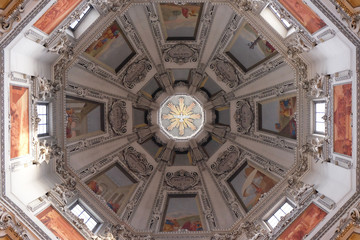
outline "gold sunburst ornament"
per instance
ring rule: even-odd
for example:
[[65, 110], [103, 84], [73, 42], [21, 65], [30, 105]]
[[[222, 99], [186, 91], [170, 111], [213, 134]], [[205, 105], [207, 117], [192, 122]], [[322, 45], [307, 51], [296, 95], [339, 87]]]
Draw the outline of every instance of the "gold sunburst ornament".
[[173, 138], [178, 139], [187, 139], [195, 135], [203, 125], [203, 111], [201, 105], [193, 97], [186, 95], [176, 95], [171, 97], [162, 105], [160, 114], [161, 120], [161, 126], [166, 133]]

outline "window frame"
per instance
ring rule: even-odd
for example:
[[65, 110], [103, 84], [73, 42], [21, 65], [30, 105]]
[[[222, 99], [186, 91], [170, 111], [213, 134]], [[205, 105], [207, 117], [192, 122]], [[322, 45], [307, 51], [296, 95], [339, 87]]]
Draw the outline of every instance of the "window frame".
[[[316, 105], [319, 104], [324, 104], [325, 109], [324, 110], [324, 117], [326, 114], [326, 103], [325, 99], [316, 99], [318, 100], [313, 100], [313, 104], [312, 106], [313, 110], [312, 113], [313, 117], [312, 115], [313, 134], [320, 135], [325, 135], [326, 131], [326, 122], [324, 119], [323, 122], [316, 121], [316, 113], [323, 113], [321, 112], [317, 112], [316, 109]], [[324, 131], [318, 131], [316, 127], [316, 123], [318, 122], [319, 123], [324, 123]]]
[[[277, 207], [272, 211], [268, 214], [266, 216], [263, 220], [267, 227], [271, 230], [275, 229], [278, 224], [281, 220], [281, 218], [283, 218], [294, 210], [296, 206], [290, 200], [286, 198], [285, 200], [280, 203], [282, 204], [277, 205]], [[282, 207], [286, 204], [287, 204], [291, 206], [293, 208], [287, 213], [285, 213], [282, 209]], [[269, 220], [273, 217], [275, 217], [278, 221], [278, 223], [273, 227], [269, 222]], [[279, 220], [275, 215], [280, 210], [286, 215], [281, 216]]]
[[[71, 212], [73, 214], [77, 217], [81, 219], [79, 216], [84, 212], [85, 212], [91, 217], [85, 222], [84, 220], [84, 224], [88, 227], [91, 232], [96, 233], [96, 232], [100, 227], [102, 223], [99, 219], [99, 218], [94, 215], [91, 210], [80, 201], [80, 199], [79, 199], [74, 202], [74, 203], [69, 206], [69, 209]], [[85, 223], [91, 219], [93, 219], [96, 223], [96, 225], [91, 230]], [[75, 214], [72, 210], [78, 205], [84, 210], [78, 215]]]
[[[89, 15], [89, 14], [93, 9], [92, 5], [88, 5], [88, 9], [87, 7], [80, 15], [80, 17], [83, 13], [84, 15], [78, 19], [77, 19], [72, 22], [71, 23], [69, 26], [69, 30], [73, 32], [75, 32], [81, 23], [83, 22], [87, 15]], [[77, 22], [75, 26], [76, 27], [71, 27], [71, 25], [75, 22]]]
[[[46, 102], [39, 102], [37, 103], [36, 104], [36, 109], [38, 117], [40, 116], [38, 115], [45, 115], [43, 114], [39, 114], [38, 111], [38, 107], [39, 105], [46, 106], [46, 132], [44, 133], [38, 134], [39, 129], [36, 133], [38, 138], [41, 137], [45, 137], [50, 136], [50, 122], [49, 124], [50, 118], [50, 103]], [[38, 124], [38, 130], [40, 125], [44, 125], [45, 124], [40, 124], [40, 121]]]
[[[293, 26], [294, 25], [286, 20], [287, 19], [281, 18], [280, 14], [275, 7], [271, 4], [270, 4], [267, 6], [270, 10], [276, 17], [281, 23], [288, 32]], [[287, 24], [283, 21], [286, 21], [289, 25], [288, 27]]]

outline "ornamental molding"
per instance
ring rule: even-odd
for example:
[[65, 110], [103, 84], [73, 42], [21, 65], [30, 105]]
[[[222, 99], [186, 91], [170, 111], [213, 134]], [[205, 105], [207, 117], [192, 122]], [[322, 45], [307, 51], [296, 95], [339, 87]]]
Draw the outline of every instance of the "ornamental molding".
[[220, 56], [217, 56], [210, 64], [210, 69], [212, 69], [220, 81], [224, 82], [229, 86], [227, 87], [233, 88], [242, 83], [242, 80], [241, 80], [238, 72], [234, 66], [228, 61], [224, 58]]
[[142, 82], [145, 78], [148, 72], [152, 69], [152, 65], [148, 59], [141, 59], [129, 65], [125, 71], [124, 75], [122, 78], [122, 83], [126, 88], [131, 89], [138, 83]]
[[182, 64], [190, 62], [196, 62], [198, 59], [199, 54], [199, 50], [186, 44], [181, 44], [181, 43], [169, 47], [163, 50], [163, 58], [165, 62], [172, 62], [180, 64]]
[[234, 168], [240, 160], [239, 159], [241, 155], [241, 150], [236, 147], [232, 145], [227, 150], [222, 153], [221, 154], [213, 164], [211, 164], [211, 168], [214, 174], [216, 175], [220, 175], [225, 174], [233, 170]]
[[184, 191], [189, 189], [192, 188], [198, 184], [200, 179], [198, 173], [196, 172], [189, 172], [185, 170], [179, 170], [175, 172], [167, 172], [165, 175], [165, 181], [167, 185], [171, 187], [180, 191]]
[[147, 160], [144, 154], [141, 153], [135, 150], [134, 147], [128, 147], [122, 152], [123, 160], [126, 164], [130, 170], [137, 174], [138, 174], [142, 177], [146, 177], [150, 175], [152, 172], [154, 168]]
[[109, 112], [109, 123], [111, 127], [115, 134], [120, 135], [122, 135], [127, 132], [126, 124], [129, 117], [126, 110], [126, 104], [124, 101], [118, 100], [111, 105]]
[[5, 9], [1, 12], [0, 17], [0, 40], [9, 32], [13, 29], [13, 25], [17, 22], [20, 22], [22, 19], [22, 14], [23, 14], [25, 10], [25, 6], [28, 4], [29, 0], [20, 0], [10, 9], [9, 10]]
[[0, 207], [0, 230], [9, 231], [13, 234], [18, 238], [25, 240], [30, 240], [32, 235], [33, 234], [29, 233], [25, 226], [19, 221], [15, 215], [9, 211], [1, 204]]

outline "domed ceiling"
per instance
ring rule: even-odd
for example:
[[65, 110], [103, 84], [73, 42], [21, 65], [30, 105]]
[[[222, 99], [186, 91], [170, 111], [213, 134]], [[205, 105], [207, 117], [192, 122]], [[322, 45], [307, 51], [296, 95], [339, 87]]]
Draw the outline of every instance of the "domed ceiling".
[[[357, 89], [358, 43], [356, 25], [348, 29], [340, 20], [350, 23], [348, 12], [357, 9], [356, 1], [335, 0], [324, 4], [319, 1], [268, 1], [264, 0], [238, 1], [115, 1], [81, 0], [29, 1], [10, 1], [0, 6], [3, 26], [0, 37], [2, 52], [2, 142], [2, 204], [21, 220], [28, 230], [22, 233], [14, 232], [25, 239], [115, 239], [300, 239], [305, 236], [314, 239], [328, 239], [352, 234], [341, 225], [335, 234], [335, 223], [349, 210], [342, 207], [357, 202]], [[97, 221], [93, 230], [73, 211], [78, 203]], [[287, 215], [278, 213], [285, 202], [291, 209]], [[301, 231], [294, 226], [304, 227]]]

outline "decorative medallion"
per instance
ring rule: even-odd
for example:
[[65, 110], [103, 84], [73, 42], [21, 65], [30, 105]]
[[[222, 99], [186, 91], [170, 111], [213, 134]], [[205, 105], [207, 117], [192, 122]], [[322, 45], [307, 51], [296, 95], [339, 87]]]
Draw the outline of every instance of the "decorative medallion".
[[189, 139], [198, 133], [202, 129], [204, 121], [204, 112], [202, 107], [197, 100], [190, 96], [186, 95], [175, 95], [170, 97], [162, 103], [159, 113], [158, 119], [162, 130], [170, 137], [174, 139]]
[[221, 175], [222, 174], [227, 173], [234, 169], [239, 160], [240, 154], [241, 156], [241, 151], [236, 147], [232, 145], [218, 157], [218, 158], [211, 166], [212, 171], [217, 175]]
[[253, 124], [254, 120], [254, 115], [250, 105], [247, 101], [240, 100], [242, 101], [238, 101], [236, 105], [236, 111], [234, 117], [237, 124], [237, 131], [243, 133], [248, 133], [250, 130]]
[[142, 60], [132, 63], [126, 70], [126, 72], [123, 78], [123, 82], [124, 86], [130, 89], [131, 89], [138, 83], [142, 81], [143, 81], [146, 76], [147, 73], [152, 69], [152, 65], [150, 63], [147, 59], [142, 59]]
[[165, 178], [167, 185], [181, 191], [184, 191], [192, 187], [196, 186], [199, 182], [199, 178], [198, 173], [194, 172], [189, 172], [185, 170], [178, 170], [180, 171], [172, 172], [167, 172]]
[[120, 135], [124, 134], [127, 130], [126, 127], [128, 116], [126, 109], [126, 103], [123, 101], [117, 101], [112, 104], [111, 109], [109, 113], [109, 122], [113, 131], [116, 133], [114, 134]]
[[178, 63], [180, 64], [189, 62], [196, 62], [198, 58], [198, 50], [190, 47], [188, 45], [182, 44], [178, 44], [169, 48], [164, 51], [164, 58], [165, 62], [172, 62]]
[[218, 78], [225, 83], [231, 88], [238, 86], [241, 82], [240, 77], [239, 79], [238, 73], [234, 66], [229, 62], [223, 59], [217, 58], [210, 64], [210, 68], [214, 71]]
[[124, 159], [127, 165], [130, 170], [143, 176], [147, 176], [151, 174], [153, 167], [151, 164], [149, 164], [144, 155], [136, 151], [133, 147], [130, 147], [123, 151], [124, 157]]

